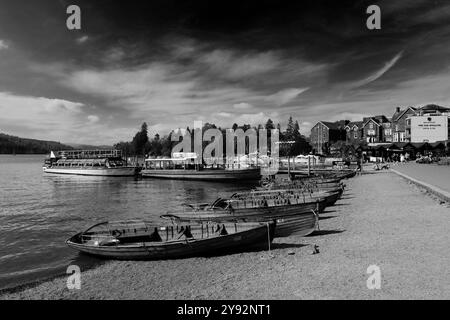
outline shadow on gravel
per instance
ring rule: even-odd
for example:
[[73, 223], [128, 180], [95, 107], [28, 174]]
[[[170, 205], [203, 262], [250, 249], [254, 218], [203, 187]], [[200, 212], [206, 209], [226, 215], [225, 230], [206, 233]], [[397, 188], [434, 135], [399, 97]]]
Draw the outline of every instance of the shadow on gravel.
[[272, 243], [271, 248], [272, 249], [283, 249], [296, 248], [300, 248], [305, 246], [309, 246], [307, 244], [303, 244], [285, 243]]
[[339, 206], [347, 206], [351, 204], [348, 203], [338, 203], [333, 205], [334, 207]]
[[330, 216], [322, 217], [324, 216], [319, 216], [319, 220], [325, 220], [335, 218], [338, 216]]
[[312, 237], [325, 235], [334, 234], [338, 234], [346, 231], [344, 230], [316, 230], [311, 234], [306, 237]]

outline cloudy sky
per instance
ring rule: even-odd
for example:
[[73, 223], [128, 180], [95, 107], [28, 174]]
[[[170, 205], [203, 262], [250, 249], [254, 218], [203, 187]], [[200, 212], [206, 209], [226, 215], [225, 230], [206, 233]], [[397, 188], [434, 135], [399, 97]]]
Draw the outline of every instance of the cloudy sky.
[[[233, 123], [257, 125], [270, 118], [284, 126], [290, 115], [299, 120], [302, 132], [308, 135], [312, 124], [320, 120], [331, 121], [341, 119], [360, 120], [362, 116], [380, 114], [391, 116], [397, 106], [419, 105], [427, 103], [450, 104], [450, 2], [427, 0], [403, 1], [296, 1], [254, 0], [250, 1], [164, 0], [152, 1], [0, 0], [0, 132], [27, 137], [74, 143], [107, 144], [130, 139], [143, 121], [148, 123], [152, 133], [166, 134], [173, 128], [191, 126], [196, 119], [229, 128]], [[75, 31], [66, 29], [66, 8], [71, 4], [80, 5], [82, 15], [82, 29]], [[381, 7], [381, 30], [368, 30], [366, 26], [366, 8], [374, 3]]]

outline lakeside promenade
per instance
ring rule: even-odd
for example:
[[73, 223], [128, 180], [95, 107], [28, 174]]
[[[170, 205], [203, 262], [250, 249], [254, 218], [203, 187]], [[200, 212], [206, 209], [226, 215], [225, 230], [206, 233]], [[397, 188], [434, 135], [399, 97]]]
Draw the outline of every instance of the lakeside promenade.
[[[275, 239], [270, 256], [267, 252], [249, 252], [211, 258], [197, 258], [163, 261], [110, 261], [95, 269], [81, 272], [81, 290], [67, 290], [65, 276], [30, 288], [0, 296], [0, 299], [450, 299], [450, 252], [448, 248], [448, 232], [450, 228], [449, 205], [443, 205], [395, 173], [386, 171], [356, 177], [347, 181], [347, 190], [335, 206], [327, 209], [320, 219], [320, 230], [311, 236]], [[367, 289], [367, 267], [377, 265], [381, 271], [381, 288], [372, 290]], [[312, 245], [319, 245], [320, 253], [311, 255]]]
[[449, 193], [450, 193], [450, 166], [448, 165], [425, 164], [410, 163], [403, 165], [394, 166], [391, 168], [408, 176], [428, 184], [439, 188]]
[[407, 164], [396, 166], [392, 168], [393, 172], [394, 172], [413, 183], [423, 188], [438, 197], [443, 201], [450, 203], [450, 166], [446, 165], [427, 164], [407, 163]]

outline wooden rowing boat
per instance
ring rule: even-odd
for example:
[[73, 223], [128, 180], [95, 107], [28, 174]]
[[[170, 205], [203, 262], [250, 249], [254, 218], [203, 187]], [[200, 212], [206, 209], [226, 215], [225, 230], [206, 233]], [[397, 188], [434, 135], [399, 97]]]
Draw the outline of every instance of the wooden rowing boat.
[[312, 201], [325, 200], [325, 207], [334, 205], [336, 201], [340, 198], [342, 194], [342, 190], [334, 191], [304, 191], [300, 189], [279, 189], [277, 190], [253, 190], [249, 192], [245, 192], [237, 193], [233, 194], [232, 198], [237, 199], [253, 199], [264, 200], [273, 199], [276, 201], [278, 200], [287, 203], [292, 203], [296, 201], [301, 201], [305, 202]]
[[244, 206], [241, 201], [234, 199], [218, 199], [211, 205], [206, 205], [190, 206], [191, 210], [183, 212], [174, 213], [163, 215], [160, 217], [180, 222], [201, 222], [210, 221], [218, 223], [225, 222], [236, 222], [240, 221], [251, 222], [265, 222], [275, 220], [277, 225], [275, 231], [275, 237], [285, 237], [293, 235], [305, 236], [316, 230], [318, 223], [318, 211], [320, 207], [320, 201], [294, 204], [263, 206], [254, 202], [255, 206]]
[[183, 258], [197, 256], [207, 256], [256, 248], [267, 248], [273, 239], [276, 222], [257, 223], [245, 222], [215, 223], [197, 223], [171, 224], [164, 226], [138, 221], [121, 221], [119, 222], [103, 222], [75, 235], [66, 241], [68, 246], [81, 252], [105, 258], [124, 260], [154, 260]]

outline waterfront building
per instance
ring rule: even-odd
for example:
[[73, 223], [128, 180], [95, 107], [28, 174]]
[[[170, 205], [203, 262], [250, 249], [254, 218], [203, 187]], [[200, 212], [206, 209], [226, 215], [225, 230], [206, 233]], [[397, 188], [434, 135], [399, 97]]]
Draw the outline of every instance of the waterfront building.
[[346, 142], [349, 144], [356, 145], [360, 144], [364, 141], [363, 128], [363, 122], [361, 121], [357, 121], [353, 122], [349, 122], [345, 127], [346, 133]]
[[311, 131], [310, 142], [314, 152], [321, 154], [329, 154], [331, 145], [339, 141], [346, 141], [346, 137], [347, 133], [345, 127], [349, 122], [348, 120], [342, 120], [334, 122], [319, 121], [316, 125], [312, 127]]
[[392, 138], [391, 121], [387, 117], [383, 115], [379, 115], [373, 117], [363, 118], [363, 136], [364, 140], [368, 143], [391, 142]]
[[416, 109], [410, 106], [402, 110], [400, 107], [397, 107], [391, 121], [392, 125], [392, 142], [410, 142], [411, 135], [410, 128], [407, 128], [407, 118], [411, 116], [416, 114]]
[[428, 143], [443, 142], [448, 142], [450, 134], [450, 108], [440, 106], [432, 104], [430, 104], [417, 109], [415, 114], [409, 116], [406, 120], [406, 128], [411, 134], [411, 142], [415, 143], [430, 142]]
[[356, 121], [352, 122], [345, 120], [334, 122], [319, 121], [311, 130], [311, 145], [316, 153], [325, 154], [329, 154], [331, 146], [335, 143], [341, 141], [353, 146], [357, 145], [362, 146], [367, 144], [367, 149], [380, 150], [384, 148], [388, 151], [396, 150], [399, 152], [414, 151], [422, 151], [422, 148], [426, 148], [439, 149], [443, 146], [448, 148], [448, 144], [450, 135], [450, 108], [433, 104], [429, 104], [419, 108], [409, 107], [403, 109], [397, 107], [393, 116], [389, 118], [384, 115], [380, 115], [363, 118], [363, 121]]

